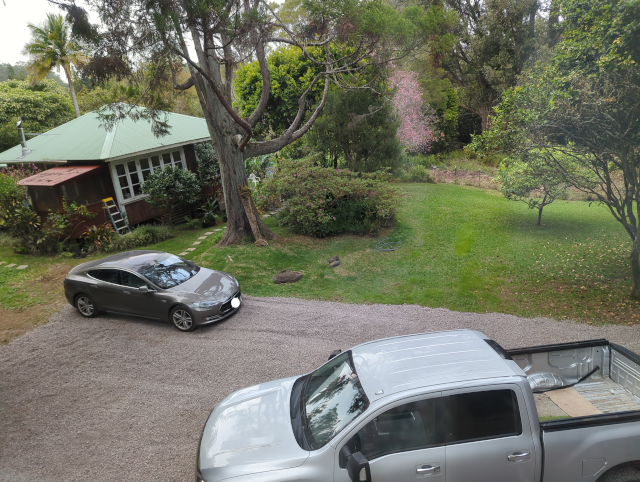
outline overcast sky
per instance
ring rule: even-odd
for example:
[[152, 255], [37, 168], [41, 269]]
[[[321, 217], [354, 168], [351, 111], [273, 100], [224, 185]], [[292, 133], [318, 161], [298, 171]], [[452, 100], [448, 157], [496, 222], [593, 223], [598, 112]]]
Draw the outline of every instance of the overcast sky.
[[[27, 27], [27, 23], [39, 24], [43, 21], [47, 13], [51, 12], [56, 13], [61, 13], [60, 9], [51, 5], [45, 0], [4, 0], [5, 4], [4, 6], [0, 0], [0, 63], [7, 63], [14, 64], [20, 61], [27, 61], [27, 58], [21, 54], [22, 49], [30, 38], [30, 32]], [[91, 21], [95, 22], [97, 18], [94, 13], [91, 17]], [[83, 0], [78, 0], [77, 4], [83, 6], [85, 5]]]

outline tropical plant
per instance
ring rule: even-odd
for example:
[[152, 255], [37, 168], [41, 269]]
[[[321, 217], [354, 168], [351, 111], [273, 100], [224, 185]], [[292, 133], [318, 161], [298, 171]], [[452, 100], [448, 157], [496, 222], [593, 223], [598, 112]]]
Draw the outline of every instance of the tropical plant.
[[89, 251], [96, 251], [100, 252], [108, 249], [112, 242], [112, 239], [115, 232], [111, 224], [103, 224], [99, 226], [94, 225], [90, 227], [84, 232], [82, 234], [82, 238]]
[[204, 215], [202, 222], [202, 226], [205, 227], [213, 226], [221, 219], [221, 215], [218, 214], [219, 210], [219, 204], [217, 199], [213, 198], [208, 198], [205, 203], [205, 205], [200, 208]]
[[130, 233], [119, 236], [115, 236], [112, 240], [112, 244], [108, 247], [108, 251], [113, 251], [130, 250], [142, 246], [146, 246], [160, 242], [173, 236], [173, 232], [171, 227], [164, 225], [142, 225], [132, 230]]
[[28, 27], [31, 31], [32, 38], [24, 47], [23, 53], [31, 58], [26, 68], [32, 77], [32, 85], [45, 78], [53, 68], [64, 70], [66, 76], [75, 112], [77, 117], [81, 116], [76, 97], [71, 69], [72, 66], [78, 67], [85, 63], [88, 59], [78, 44], [71, 37], [71, 26], [62, 15], [49, 13], [43, 23], [39, 26], [29, 23]]

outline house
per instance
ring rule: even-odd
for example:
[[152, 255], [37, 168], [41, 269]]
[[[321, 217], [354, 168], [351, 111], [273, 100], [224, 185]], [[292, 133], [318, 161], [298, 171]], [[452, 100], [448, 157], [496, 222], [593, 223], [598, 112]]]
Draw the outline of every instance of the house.
[[126, 214], [129, 224], [135, 224], [161, 216], [164, 212], [147, 203], [141, 189], [144, 181], [150, 174], [171, 166], [196, 171], [197, 165], [194, 143], [210, 140], [205, 119], [166, 112], [170, 133], [162, 137], [154, 137], [149, 121], [125, 119], [118, 122], [111, 131], [106, 130], [96, 112], [91, 112], [27, 141], [28, 152], [24, 155], [20, 144], [0, 154], [0, 163], [13, 164], [32, 163], [44, 170], [33, 176], [22, 180], [18, 183], [27, 187], [33, 206], [44, 220], [49, 212], [61, 212], [63, 200], [86, 205], [91, 212], [98, 213], [95, 224], [104, 222], [102, 199], [112, 197], [122, 213]]

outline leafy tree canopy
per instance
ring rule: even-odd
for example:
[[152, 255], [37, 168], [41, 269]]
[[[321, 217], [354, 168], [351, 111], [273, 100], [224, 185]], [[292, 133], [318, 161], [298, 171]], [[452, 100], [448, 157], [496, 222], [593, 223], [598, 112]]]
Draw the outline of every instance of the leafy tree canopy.
[[0, 82], [0, 152], [21, 143], [20, 142], [15, 124], [19, 117], [23, 116], [23, 127], [25, 132], [42, 133], [73, 119], [73, 105], [65, 89], [52, 79], [45, 79], [32, 86], [29, 80], [20, 81], [16, 80]]

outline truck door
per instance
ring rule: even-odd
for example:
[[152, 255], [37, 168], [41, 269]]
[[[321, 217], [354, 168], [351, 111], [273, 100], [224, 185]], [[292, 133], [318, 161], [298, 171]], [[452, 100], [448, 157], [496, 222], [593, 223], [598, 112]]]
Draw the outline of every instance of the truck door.
[[418, 482], [423, 481], [446, 482], [444, 437], [437, 423], [437, 409], [438, 393], [422, 399], [410, 401], [398, 401], [378, 410], [368, 418], [366, 422], [358, 427], [337, 445], [335, 461], [334, 482], [351, 482], [344, 464], [340, 462], [339, 452], [344, 445], [348, 446], [351, 453], [361, 452], [369, 462], [372, 482]]
[[443, 392], [442, 400], [444, 429], [446, 442], [446, 482], [533, 482], [535, 474], [535, 459], [534, 444], [524, 399], [520, 388], [516, 385], [501, 385], [494, 388], [488, 387]]

